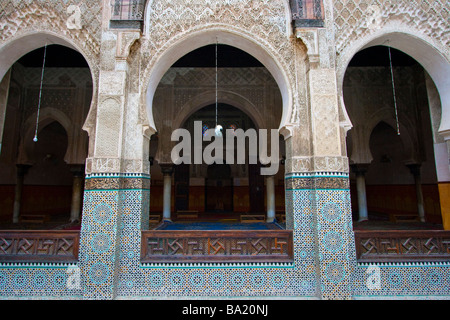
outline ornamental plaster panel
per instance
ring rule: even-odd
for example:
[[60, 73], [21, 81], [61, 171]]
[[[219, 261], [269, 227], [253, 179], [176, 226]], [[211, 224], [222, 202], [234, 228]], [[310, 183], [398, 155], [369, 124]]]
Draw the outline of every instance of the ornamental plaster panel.
[[[285, 105], [284, 124], [291, 121], [291, 110], [299, 107], [293, 97], [298, 96], [303, 97], [298, 101], [306, 101], [306, 92], [298, 92], [295, 83], [299, 80], [295, 73], [297, 63], [305, 63], [298, 60], [295, 52], [296, 42], [289, 39], [290, 32], [287, 27], [286, 19], [286, 13], [289, 8], [286, 1], [225, 1], [211, 0], [198, 2], [193, 0], [181, 1], [156, 0], [148, 3], [145, 38], [142, 42], [142, 64], [148, 67], [144, 70], [141, 84], [143, 93], [150, 82], [147, 100], [152, 100], [154, 88], [170, 65], [183, 55], [183, 49], [187, 52], [204, 45], [215, 43], [216, 39], [221, 43], [233, 45], [252, 54], [267, 66], [277, 80], [278, 84], [282, 83], [282, 89]], [[166, 70], [155, 70], [156, 61], [160, 61], [165, 54], [168, 61]], [[150, 126], [154, 126], [151, 107], [148, 114]], [[185, 41], [185, 44], [181, 50], [170, 50]], [[151, 106], [151, 101], [147, 101], [146, 105]], [[266, 50], [256, 49], [257, 46]], [[202, 34], [203, 38], [196, 36]], [[159, 68], [164, 68], [160, 63]], [[277, 70], [275, 76], [273, 70]]]
[[[12, 1], [0, 1], [0, 46], [7, 42], [11, 39], [30, 32], [36, 33], [40, 30], [48, 32], [52, 31], [61, 36], [67, 38], [76, 43], [77, 47], [83, 49], [83, 54], [88, 57], [91, 67], [95, 69], [100, 51], [101, 23], [101, 13], [102, 6], [101, 1], [78, 1], [70, 0], [62, 2], [54, 0], [46, 1], [41, 0], [37, 1], [24, 1], [12, 0]], [[68, 7], [76, 5], [79, 9], [82, 28], [78, 29], [68, 28], [67, 23], [73, 15], [73, 11], [68, 11]]]
[[337, 89], [334, 70], [318, 69], [310, 70], [311, 113], [312, 112], [313, 125], [314, 154], [319, 156], [341, 155], [340, 144], [340, 139], [339, 122], [337, 96]]
[[120, 129], [122, 121], [121, 100], [109, 97], [99, 103], [96, 129], [96, 135], [95, 156], [100, 158], [109, 157], [119, 157], [120, 145], [122, 130]]
[[[372, 45], [388, 45], [403, 51], [410, 55], [422, 64], [435, 81], [442, 99], [443, 107], [443, 114], [440, 125], [441, 134], [450, 127], [448, 117], [449, 110], [448, 103], [448, 73], [450, 57], [448, 27], [448, 22], [450, 3], [444, 0], [431, 1], [427, 0], [370, 0], [366, 1], [346, 0], [333, 1], [335, 35], [337, 62], [338, 85], [341, 87], [348, 63], [357, 52]], [[351, 120], [346, 116], [345, 110], [341, 110], [341, 121], [349, 125]], [[345, 108], [344, 103], [341, 108]]]
[[122, 96], [125, 92], [125, 88], [126, 72], [112, 71], [102, 71], [100, 74], [100, 82], [99, 93], [103, 95]]
[[381, 28], [393, 20], [400, 21], [403, 25], [407, 25], [432, 39], [435, 44], [442, 48], [447, 57], [449, 54], [449, 38], [447, 30], [450, 7], [450, 3], [445, 0], [369, 0], [365, 1], [351, 0], [338, 0], [333, 2], [334, 6], [334, 14], [335, 18], [334, 22], [336, 33], [336, 49], [339, 55], [347, 48], [352, 46], [355, 40], [366, 37], [376, 30]]

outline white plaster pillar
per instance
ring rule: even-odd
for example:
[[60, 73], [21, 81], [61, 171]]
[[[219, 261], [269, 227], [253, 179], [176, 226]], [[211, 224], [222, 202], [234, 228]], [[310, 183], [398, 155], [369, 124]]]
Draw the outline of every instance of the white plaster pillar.
[[275, 177], [273, 176], [267, 176], [266, 178], [267, 206], [267, 223], [272, 223], [275, 221], [276, 217], [276, 213], [275, 208], [276, 210], [275, 201]]
[[74, 176], [73, 179], [72, 200], [71, 205], [71, 209], [70, 222], [72, 223], [80, 221], [81, 210], [82, 204], [83, 193], [84, 171], [82, 167], [72, 167], [72, 172]]
[[20, 222], [20, 215], [22, 196], [23, 187], [24, 181], [24, 177], [31, 166], [27, 165], [17, 165], [17, 180], [15, 188], [15, 195], [13, 211], [13, 223], [16, 224]]
[[407, 165], [414, 177], [416, 190], [417, 202], [418, 214], [421, 222], [426, 222], [425, 217], [424, 202], [422, 189], [421, 184], [421, 175], [420, 171], [421, 165], [419, 164], [413, 164], [411, 165]]
[[164, 176], [164, 184], [163, 205], [163, 221], [172, 221], [171, 218], [171, 200], [172, 186], [172, 182], [173, 166], [171, 165], [161, 165], [163, 174]]
[[352, 170], [356, 175], [357, 191], [358, 205], [359, 217], [358, 221], [360, 222], [369, 220], [368, 213], [367, 200], [366, 187], [365, 174], [367, 171], [369, 164], [356, 164], [351, 166]]

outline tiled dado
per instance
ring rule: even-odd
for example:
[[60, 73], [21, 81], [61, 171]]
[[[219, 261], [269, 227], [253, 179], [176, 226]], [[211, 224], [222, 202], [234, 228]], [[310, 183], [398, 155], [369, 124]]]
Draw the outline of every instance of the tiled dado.
[[[311, 188], [294, 188], [286, 190], [286, 212], [294, 233], [294, 264], [249, 263], [241, 264], [214, 263], [142, 264], [140, 260], [140, 234], [136, 227], [139, 223], [139, 214], [128, 215], [123, 217], [120, 230], [120, 257], [117, 288], [117, 295], [122, 298], [133, 297], [254, 297], [308, 297], [347, 298], [350, 291], [348, 287], [352, 269], [352, 255], [349, 251], [349, 245], [353, 240], [348, 231], [351, 226], [348, 222], [351, 218], [349, 201], [348, 176], [344, 174], [321, 174], [309, 175], [293, 174], [286, 177], [288, 183], [295, 179], [311, 179]], [[321, 232], [325, 232], [328, 227], [333, 231], [327, 238], [327, 243], [333, 244], [331, 252], [326, 251], [324, 243], [318, 252], [318, 222], [322, 225]], [[130, 207], [136, 195], [126, 190], [130, 204], [123, 204]], [[315, 189], [319, 184], [322, 189]], [[335, 234], [341, 235], [340, 240]], [[132, 210], [139, 211], [139, 207]]]

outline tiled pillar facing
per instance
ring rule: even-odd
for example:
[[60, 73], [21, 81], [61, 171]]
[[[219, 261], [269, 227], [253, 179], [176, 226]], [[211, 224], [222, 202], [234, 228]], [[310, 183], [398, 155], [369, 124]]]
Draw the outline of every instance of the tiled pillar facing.
[[296, 264], [300, 266], [303, 279], [315, 288], [314, 294], [323, 299], [347, 299], [351, 297], [351, 281], [355, 263], [354, 241], [350, 200], [349, 177], [347, 173], [289, 173], [286, 177], [286, 200], [287, 210], [293, 210], [293, 218], [292, 225], [288, 220], [288, 228], [290, 224], [294, 230], [294, 242]]
[[315, 193], [314, 197], [317, 219], [317, 245], [318, 263], [320, 267], [320, 297], [324, 299], [347, 299], [351, 298], [351, 292], [352, 278], [356, 263], [355, 245], [354, 238], [352, 221], [349, 177], [347, 173], [316, 173], [314, 177]]
[[84, 299], [113, 299], [116, 295], [116, 273], [119, 257], [119, 251], [117, 243], [118, 234], [120, 198], [120, 182], [121, 178], [118, 174], [114, 175], [102, 174], [91, 174], [86, 176], [81, 235], [80, 236], [80, 259], [79, 263], [81, 267], [83, 295]]
[[134, 78], [130, 72], [135, 69], [130, 68], [133, 58], [127, 59], [131, 45], [136, 38], [135, 32], [116, 34], [108, 31], [104, 36], [101, 71], [99, 78], [99, 90], [95, 129], [91, 131], [90, 139], [94, 144], [91, 149], [91, 153], [86, 161], [86, 175], [80, 249], [80, 265], [82, 277], [83, 298], [88, 299], [115, 299], [119, 289], [124, 256], [129, 255], [139, 257], [140, 239], [140, 230], [148, 228], [148, 211], [150, 180], [149, 175], [148, 152], [149, 135], [143, 126], [139, 124], [139, 99], [138, 86], [129, 84]]
[[341, 148], [341, 132], [339, 124], [339, 110], [336, 77], [336, 71], [332, 69], [309, 69], [309, 80], [311, 117], [312, 155], [308, 173], [297, 176], [295, 180], [296, 185], [295, 189], [311, 190], [310, 197], [310, 204], [313, 216], [315, 248], [315, 255], [317, 270], [317, 296], [323, 299], [351, 299], [351, 281], [356, 260], [351, 211], [349, 172], [348, 160]]

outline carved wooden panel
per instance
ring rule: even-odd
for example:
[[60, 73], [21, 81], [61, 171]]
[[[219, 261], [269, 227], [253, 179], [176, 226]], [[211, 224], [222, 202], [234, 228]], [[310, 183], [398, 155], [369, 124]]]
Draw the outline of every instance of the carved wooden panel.
[[142, 235], [143, 236], [141, 261], [144, 263], [165, 262], [186, 262], [190, 261], [201, 262], [293, 262], [293, 236], [292, 231], [277, 230], [275, 231], [269, 231], [144, 231]]
[[22, 263], [55, 263], [60, 262], [69, 263], [78, 261], [79, 243], [79, 231], [7, 231], [5, 232], [0, 232], [0, 263], [11, 262]]
[[427, 261], [450, 261], [450, 231], [356, 231], [355, 234], [357, 258], [359, 262], [371, 262], [375, 261], [382, 262], [396, 261], [401, 262], [408, 262], [424, 260]]

